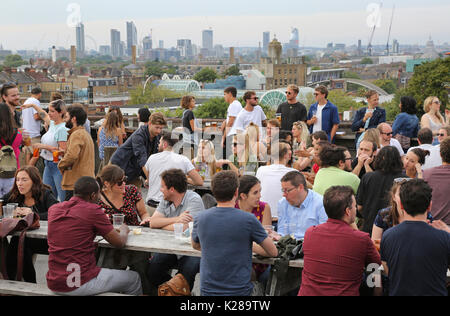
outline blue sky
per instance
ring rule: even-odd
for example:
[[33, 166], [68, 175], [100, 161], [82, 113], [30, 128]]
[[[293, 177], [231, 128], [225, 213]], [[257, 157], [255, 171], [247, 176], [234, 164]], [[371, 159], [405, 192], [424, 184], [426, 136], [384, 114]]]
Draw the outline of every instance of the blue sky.
[[[96, 40], [96, 44], [87, 42], [88, 46], [109, 44], [109, 29], [118, 28], [125, 37], [125, 21], [134, 20], [138, 28], [138, 37], [141, 38], [153, 29], [155, 40], [164, 39], [168, 46], [173, 46], [177, 38], [192, 38], [195, 43], [201, 44], [201, 30], [211, 26], [215, 32], [215, 42], [222, 43], [226, 46], [257, 46], [263, 31], [269, 30], [283, 41], [287, 41], [291, 27], [296, 27], [300, 29], [301, 42], [307, 46], [325, 46], [327, 42], [340, 42], [351, 44], [360, 39], [366, 42], [371, 30], [366, 25], [366, 20], [370, 13], [366, 9], [370, 3], [380, 3], [376, 1], [345, 0], [341, 1], [322, 0], [317, 2], [300, 0], [228, 0], [224, 1], [204, 0], [146, 0], [90, 0], [42, 0], [35, 2], [28, 0], [9, 1], [7, 12], [3, 11], [0, 21], [0, 42], [5, 48], [14, 49], [31, 47], [42, 49], [52, 44], [63, 46], [74, 44], [74, 31], [65, 24], [71, 12], [67, 11], [68, 4], [75, 3], [80, 6], [82, 19], [86, 26], [86, 33]], [[399, 39], [401, 43], [423, 44], [430, 35], [439, 43], [450, 42], [449, 25], [450, 1], [428, 0], [389, 0], [383, 1], [382, 24], [373, 41], [382, 43], [386, 40], [391, 8], [396, 5], [396, 16], [394, 21], [393, 36]]]

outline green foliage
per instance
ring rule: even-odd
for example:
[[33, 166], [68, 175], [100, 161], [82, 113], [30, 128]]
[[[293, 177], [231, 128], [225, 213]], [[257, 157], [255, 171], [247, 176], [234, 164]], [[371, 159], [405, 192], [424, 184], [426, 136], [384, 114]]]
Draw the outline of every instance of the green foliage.
[[445, 84], [450, 82], [450, 57], [443, 59], [437, 59], [433, 61], [424, 63], [421, 65], [416, 67], [413, 76], [408, 83], [407, 90], [408, 95], [413, 97], [416, 99], [419, 113], [419, 117], [423, 112], [423, 104], [425, 99], [430, 96], [435, 96], [439, 98], [442, 103], [442, 107], [441, 110], [445, 109], [449, 102], [448, 93], [445, 87]]
[[203, 69], [195, 75], [193, 79], [199, 82], [204, 83], [211, 83], [213, 82], [219, 77], [216, 71], [210, 68], [205, 68]]
[[374, 63], [372, 59], [368, 57], [366, 57], [362, 59], [361, 64], [372, 64]]
[[144, 75], [149, 76], [153, 75], [158, 77], [162, 77], [165, 73], [173, 75], [176, 74], [178, 67], [173, 65], [164, 63], [157, 61], [150, 61], [145, 64], [146, 70]]
[[145, 93], [142, 86], [140, 86], [134, 90], [130, 90], [130, 100], [129, 104], [132, 105], [153, 104], [154, 103], [164, 102], [165, 99], [172, 98], [180, 98], [182, 95], [179, 93], [157, 87], [155, 85], [151, 85], [146, 88]]
[[395, 95], [393, 100], [390, 102], [386, 102], [380, 105], [386, 109], [386, 117], [387, 121], [389, 121], [393, 122], [398, 114], [400, 114], [400, 108], [399, 106], [401, 97], [405, 96], [409, 95], [408, 94], [407, 90], [402, 88], [403, 89], [398, 89]]
[[397, 90], [397, 86], [395, 81], [394, 80], [386, 79], [380, 79], [373, 82], [373, 83], [384, 90], [388, 93], [390, 94], [394, 94]]
[[343, 73], [343, 78], [356, 79], [362, 80], [361, 79], [361, 78], [357, 73], [349, 71], [347, 71]]
[[322, 69], [318, 66], [313, 66], [311, 69], [313, 71]]
[[207, 101], [200, 106], [195, 109], [194, 113], [197, 118], [207, 119], [205, 118], [216, 119], [225, 119], [228, 107], [229, 106], [225, 99], [220, 97], [216, 97], [218, 98], [213, 98]]
[[232, 76], [239, 76], [241, 75], [239, 67], [236, 65], [229, 67], [222, 75], [223, 77]]
[[19, 55], [9, 55], [5, 57], [3, 64], [4, 67], [14, 67], [12, 68], [20, 67], [20, 66], [28, 64], [28, 62], [23, 60], [21, 56]]
[[329, 92], [328, 100], [332, 103], [337, 106], [340, 113], [345, 111], [358, 109], [363, 106], [361, 105], [363, 104], [357, 102], [351, 97], [346, 95], [344, 91], [340, 90], [333, 90]]

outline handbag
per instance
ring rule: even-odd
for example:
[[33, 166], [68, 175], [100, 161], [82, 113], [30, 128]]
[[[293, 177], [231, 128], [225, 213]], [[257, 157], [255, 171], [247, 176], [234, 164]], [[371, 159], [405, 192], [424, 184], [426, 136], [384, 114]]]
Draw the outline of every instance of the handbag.
[[6, 256], [5, 254], [8, 243], [7, 240], [7, 236], [12, 234], [16, 232], [21, 232], [19, 239], [17, 267], [16, 281], [22, 281], [23, 274], [24, 244], [27, 231], [35, 230], [40, 228], [39, 215], [35, 213], [31, 213], [23, 218], [9, 218], [3, 219], [0, 223], [0, 238], [1, 236], [0, 262], [1, 268], [0, 273], [3, 278], [4, 279], [8, 280], [9, 278], [7, 274], [6, 263]]
[[158, 296], [190, 296], [191, 294], [190, 287], [184, 276], [180, 273], [167, 282], [158, 287]]

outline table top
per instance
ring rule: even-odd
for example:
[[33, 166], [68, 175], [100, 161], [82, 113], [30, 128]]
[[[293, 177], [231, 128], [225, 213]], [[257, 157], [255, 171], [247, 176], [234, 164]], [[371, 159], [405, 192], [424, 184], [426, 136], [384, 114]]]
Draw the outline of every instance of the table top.
[[[125, 250], [141, 252], [158, 253], [182, 255], [196, 257], [201, 257], [201, 252], [200, 252], [192, 248], [190, 237], [182, 240], [175, 239], [173, 232], [164, 230], [139, 227], [130, 227], [130, 232]], [[27, 232], [27, 237], [37, 239], [47, 239], [48, 226], [48, 222], [44, 221], [40, 221], [41, 229]], [[96, 240], [101, 248], [115, 248], [100, 236], [96, 238]], [[271, 258], [265, 259], [261, 259], [254, 257], [253, 259], [253, 263], [274, 264], [275, 259]], [[295, 260], [290, 262], [289, 266], [295, 268], [303, 268], [303, 260]], [[132, 230], [137, 228], [142, 231], [141, 235], [134, 235]]]

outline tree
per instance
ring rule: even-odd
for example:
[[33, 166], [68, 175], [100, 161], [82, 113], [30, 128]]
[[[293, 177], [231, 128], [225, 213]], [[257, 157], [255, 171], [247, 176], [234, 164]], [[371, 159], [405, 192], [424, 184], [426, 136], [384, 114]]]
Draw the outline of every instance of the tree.
[[207, 101], [203, 104], [195, 109], [194, 112], [196, 117], [204, 119], [208, 118], [213, 119], [225, 119], [226, 117], [228, 106], [229, 106], [225, 99], [220, 97], [216, 97], [218, 98], [213, 98]]
[[368, 57], [366, 57], [362, 59], [361, 64], [372, 64], [374, 63], [372, 59]]
[[239, 76], [241, 75], [239, 67], [236, 65], [230, 67], [223, 73], [223, 77], [232, 76]]
[[333, 90], [329, 92], [328, 100], [334, 104], [338, 107], [339, 112], [342, 112], [347, 111], [352, 109], [355, 110], [361, 107], [362, 105], [354, 100], [352, 97], [346, 95], [344, 91], [340, 90]]
[[373, 83], [384, 90], [388, 93], [390, 94], [394, 94], [397, 90], [397, 88], [396, 84], [394, 80], [386, 79], [380, 79], [373, 82]]
[[450, 82], [450, 57], [443, 59], [437, 59], [433, 61], [425, 63], [415, 68], [413, 77], [410, 80], [406, 89], [408, 95], [416, 99], [418, 108], [419, 115], [423, 114], [423, 104], [426, 98], [430, 96], [435, 96], [439, 98], [442, 104], [441, 110], [444, 110], [449, 103], [448, 92], [445, 87], [445, 84]]
[[6, 55], [3, 65], [6, 67], [11, 67], [16, 68], [27, 64], [27, 62], [23, 60], [21, 56], [19, 55], [8, 55], [7, 57]]
[[361, 78], [357, 73], [349, 71], [347, 71], [343, 73], [343, 78], [355, 79], [359, 79], [360, 80]]
[[134, 90], [130, 90], [130, 98], [129, 105], [135, 105], [150, 104], [162, 102], [168, 98], [177, 98], [181, 97], [181, 94], [176, 92], [160, 88], [152, 84], [146, 88], [145, 93], [142, 86], [140, 86]]
[[405, 96], [409, 95], [408, 94], [407, 90], [402, 88], [403, 89], [398, 89], [392, 101], [381, 104], [381, 107], [385, 108], [386, 112], [386, 117], [387, 121], [389, 121], [393, 122], [398, 114], [400, 114], [400, 108], [399, 106], [401, 97]]
[[218, 78], [218, 74], [213, 69], [209, 68], [205, 68], [203, 69], [195, 75], [193, 79], [199, 82], [204, 83], [209, 83], [213, 82]]

